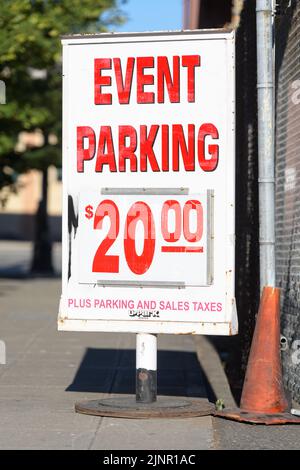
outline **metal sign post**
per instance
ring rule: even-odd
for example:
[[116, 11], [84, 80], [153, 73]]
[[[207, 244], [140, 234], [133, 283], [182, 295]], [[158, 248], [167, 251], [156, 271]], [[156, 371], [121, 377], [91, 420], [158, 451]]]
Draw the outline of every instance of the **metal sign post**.
[[[161, 333], [230, 335], [238, 333], [234, 289], [234, 257], [235, 171], [234, 32], [226, 30], [205, 30], [201, 31], [124, 34], [76, 35], [63, 38], [63, 281], [57, 328], [68, 331], [92, 331], [131, 332], [137, 334], [137, 382], [136, 399], [124, 405], [124, 399], [114, 400], [114, 407], [123, 410], [124, 406], [132, 413], [146, 412], [146, 408], [170, 414], [170, 400], [156, 398], [156, 335]], [[188, 398], [177, 402], [177, 414], [184, 409], [192, 413]], [[89, 405], [84, 407], [79, 404], [77, 411], [91, 412]], [[91, 411], [97, 414], [103, 406], [98, 403]]]
[[156, 335], [148, 334], [137, 334], [136, 339], [136, 401], [139, 403], [154, 403], [157, 399], [157, 339]]

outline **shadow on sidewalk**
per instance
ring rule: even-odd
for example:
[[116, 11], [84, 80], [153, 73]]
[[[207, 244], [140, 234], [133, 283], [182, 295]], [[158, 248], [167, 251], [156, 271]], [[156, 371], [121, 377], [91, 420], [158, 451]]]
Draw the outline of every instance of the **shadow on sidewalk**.
[[[136, 351], [132, 349], [126, 349], [122, 350], [114, 349], [87, 349], [72, 383], [66, 390], [74, 392], [93, 392], [117, 394], [135, 394], [135, 359]], [[207, 393], [205, 383], [206, 379], [197, 359], [196, 354], [192, 352], [161, 350], [158, 353], [158, 395], [201, 397], [207, 397]]]
[[27, 268], [24, 267], [24, 263], [18, 263], [13, 265], [5, 266], [1, 266], [0, 269], [0, 278], [15, 279], [26, 279], [27, 277]]
[[49, 273], [39, 273], [37, 272], [33, 273], [25, 266], [24, 268], [24, 263], [20, 263], [16, 264], [2, 267], [0, 267], [0, 279], [10, 279], [23, 280], [40, 278], [45, 279], [57, 279], [61, 278], [61, 272], [57, 271]]

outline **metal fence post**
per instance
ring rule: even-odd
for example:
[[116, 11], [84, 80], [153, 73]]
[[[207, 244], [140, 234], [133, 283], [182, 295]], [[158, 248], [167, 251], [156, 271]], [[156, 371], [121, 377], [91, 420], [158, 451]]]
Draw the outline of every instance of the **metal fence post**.
[[272, 19], [273, 5], [273, 0], [257, 0], [256, 5], [257, 41], [257, 83], [258, 105], [258, 149], [259, 171], [259, 233], [260, 255], [260, 283], [261, 291], [264, 286], [275, 286], [275, 168], [274, 145], [274, 69], [273, 46], [273, 23]]

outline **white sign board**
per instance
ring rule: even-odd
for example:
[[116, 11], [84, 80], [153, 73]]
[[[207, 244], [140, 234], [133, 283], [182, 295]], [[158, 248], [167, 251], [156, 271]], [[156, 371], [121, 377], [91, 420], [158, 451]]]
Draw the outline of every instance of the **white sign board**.
[[234, 32], [222, 30], [135, 34], [107, 34], [66, 37], [63, 41], [63, 281], [58, 324], [60, 330], [171, 333], [236, 334], [237, 324], [234, 291], [234, 196], [235, 178], [234, 121]]

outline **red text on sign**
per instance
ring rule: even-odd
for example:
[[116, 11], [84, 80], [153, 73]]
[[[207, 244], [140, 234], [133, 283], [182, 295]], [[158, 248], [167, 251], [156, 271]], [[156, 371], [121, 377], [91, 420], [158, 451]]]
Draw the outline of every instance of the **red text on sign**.
[[[195, 171], [199, 169], [205, 172], [211, 172], [217, 168], [219, 160], [219, 144], [210, 142], [219, 140], [219, 134], [217, 128], [211, 123], [203, 123], [197, 130], [195, 124], [189, 124], [185, 127], [180, 124], [169, 125], [165, 124], [161, 125], [154, 124], [150, 126], [140, 125], [138, 129], [129, 125], [121, 125], [115, 130], [118, 136], [114, 137], [113, 129], [109, 126], [100, 126], [99, 135], [89, 126], [77, 126], [77, 170], [80, 174], [85, 171], [85, 163], [94, 160], [95, 172], [103, 172], [105, 168], [110, 172], [135, 172], [140, 171], [167, 172], [172, 171], [177, 172], [183, 169], [187, 171]], [[161, 141], [156, 143], [159, 135]]]
[[[161, 253], [203, 253], [203, 246], [196, 246], [192, 244], [200, 241], [203, 235], [203, 210], [201, 202], [197, 200], [187, 200], [183, 206], [175, 199], [164, 201], [161, 212], [161, 233], [167, 245], [161, 247]], [[156, 243], [156, 231], [160, 227], [155, 227], [154, 218], [150, 206], [142, 201], [138, 201], [131, 205], [126, 216], [123, 238], [124, 255], [128, 267], [135, 275], [142, 275], [148, 271], [154, 258]], [[106, 254], [120, 235], [120, 214], [117, 206], [112, 200], [104, 199], [96, 208], [93, 225], [94, 230], [102, 230], [104, 218], [108, 216], [110, 223], [109, 230], [99, 246], [94, 256], [92, 267], [92, 272], [107, 273], [119, 273], [119, 255], [112, 255]], [[142, 253], [138, 253], [136, 243], [137, 223], [142, 223], [143, 239]], [[175, 214], [175, 228], [172, 232], [169, 228], [170, 214], [173, 210]], [[93, 208], [90, 204], [85, 207], [85, 215], [89, 220], [91, 213], [93, 217]], [[182, 246], [175, 243], [183, 236], [187, 244]], [[191, 221], [194, 215], [194, 231], [191, 230]]]
[[[131, 91], [133, 82], [135, 79], [136, 91], [135, 101], [139, 104], [164, 103], [166, 95], [165, 90], [166, 88], [170, 103], [177, 103], [181, 101], [181, 84], [185, 83], [186, 87], [184, 94], [186, 101], [191, 103], [195, 101], [195, 94], [196, 70], [201, 64], [200, 55], [184, 55], [180, 57], [176, 56], [172, 57], [171, 65], [167, 56], [130, 57], [127, 58], [126, 66], [122, 64], [120, 58], [96, 58], [94, 61], [94, 101], [95, 105], [109, 105], [113, 104], [113, 93], [109, 92], [114, 80], [117, 91], [117, 95], [119, 104], [129, 104], [132, 97]], [[186, 80], [183, 80], [184, 73]]]

